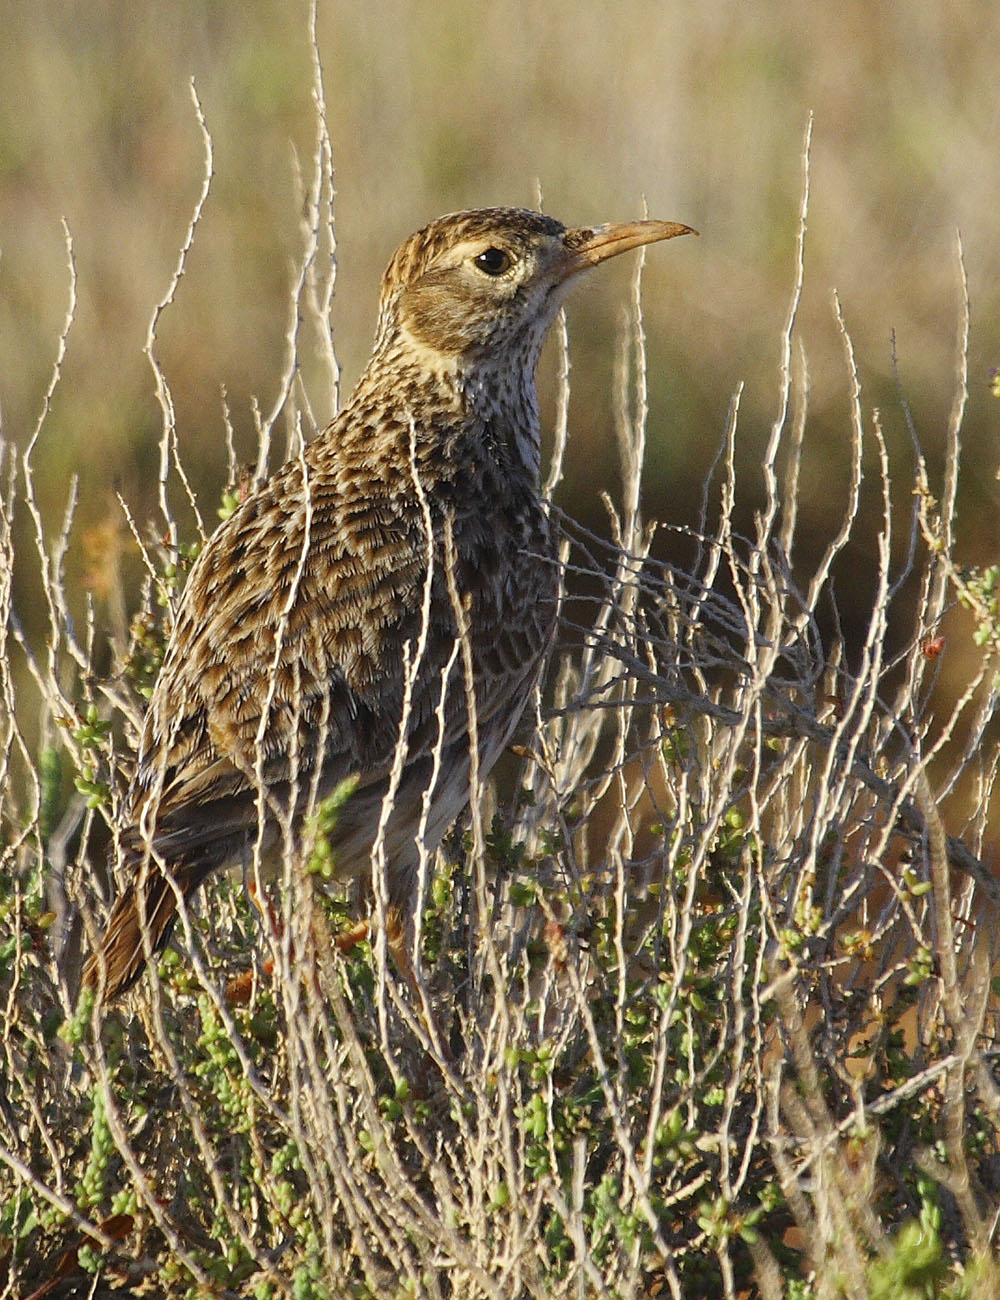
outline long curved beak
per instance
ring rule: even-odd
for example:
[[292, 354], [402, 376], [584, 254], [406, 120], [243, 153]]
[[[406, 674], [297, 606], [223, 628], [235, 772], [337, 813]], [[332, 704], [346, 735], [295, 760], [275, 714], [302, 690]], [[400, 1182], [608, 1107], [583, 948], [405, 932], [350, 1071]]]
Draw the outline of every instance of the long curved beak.
[[699, 234], [692, 228], [681, 223], [645, 220], [633, 222], [612, 223], [590, 228], [568, 230], [563, 239], [567, 254], [564, 270], [567, 277], [594, 266], [607, 259], [637, 247], [687, 234]]

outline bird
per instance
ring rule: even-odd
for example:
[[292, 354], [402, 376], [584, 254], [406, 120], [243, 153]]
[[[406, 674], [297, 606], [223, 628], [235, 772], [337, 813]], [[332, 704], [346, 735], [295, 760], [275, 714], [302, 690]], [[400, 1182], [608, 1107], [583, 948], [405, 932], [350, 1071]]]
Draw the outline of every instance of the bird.
[[571, 228], [544, 214], [511, 206], [456, 212], [434, 220], [400, 245], [383, 276], [372, 354], [349, 400], [325, 430], [246, 496], [207, 541], [189, 573], [141, 729], [133, 772], [119, 811], [114, 853], [123, 885], [81, 980], [107, 1002], [126, 992], [170, 938], [181, 898], [188, 901], [211, 874], [303, 844], [309, 810], [335, 791], [348, 788], [332, 839], [337, 874], [344, 879], [371, 877], [374, 844], [383, 856], [389, 916], [402, 931], [414, 912], [419, 864], [468, 809], [471, 785], [485, 778], [513, 737], [554, 641], [559, 585], [557, 539], [540, 489], [541, 429], [534, 374], [543, 342], [570, 288], [593, 267], [628, 250], [695, 231], [681, 223], [644, 220]]

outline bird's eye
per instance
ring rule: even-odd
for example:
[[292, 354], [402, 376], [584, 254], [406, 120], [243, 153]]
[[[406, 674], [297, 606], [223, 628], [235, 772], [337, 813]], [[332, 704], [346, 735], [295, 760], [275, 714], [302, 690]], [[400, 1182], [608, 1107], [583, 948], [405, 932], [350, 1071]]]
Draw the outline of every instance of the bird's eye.
[[505, 250], [494, 247], [490, 247], [475, 257], [474, 262], [478, 269], [491, 276], [500, 276], [510, 268], [513, 262], [512, 256]]

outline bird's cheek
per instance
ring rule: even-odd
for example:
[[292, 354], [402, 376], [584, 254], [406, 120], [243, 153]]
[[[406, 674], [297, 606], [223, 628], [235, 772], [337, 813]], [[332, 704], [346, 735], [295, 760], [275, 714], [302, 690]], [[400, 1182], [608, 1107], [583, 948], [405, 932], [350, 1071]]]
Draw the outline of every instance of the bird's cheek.
[[415, 342], [444, 355], [460, 355], [478, 343], [486, 323], [478, 312], [469, 313], [469, 303], [433, 284], [414, 285], [404, 293], [400, 303], [400, 323]]

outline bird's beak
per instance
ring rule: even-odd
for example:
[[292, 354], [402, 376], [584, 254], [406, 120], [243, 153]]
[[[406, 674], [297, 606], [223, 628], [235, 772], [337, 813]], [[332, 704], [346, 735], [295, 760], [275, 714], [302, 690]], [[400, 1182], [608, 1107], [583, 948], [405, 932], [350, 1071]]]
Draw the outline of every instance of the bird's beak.
[[687, 234], [697, 235], [697, 231], [681, 223], [645, 220], [633, 222], [612, 223], [590, 228], [567, 230], [563, 240], [566, 251], [566, 257], [562, 268], [566, 277], [572, 276], [605, 260], [637, 247]]

